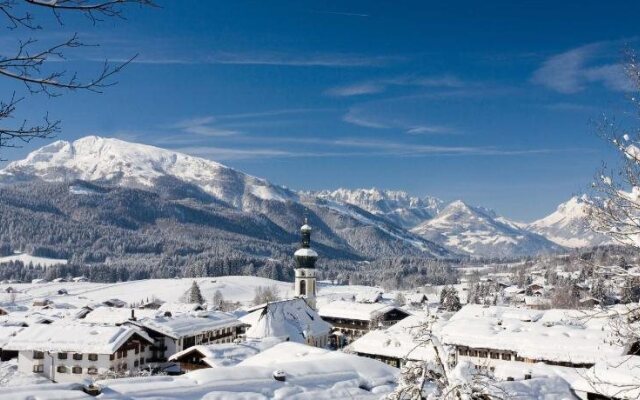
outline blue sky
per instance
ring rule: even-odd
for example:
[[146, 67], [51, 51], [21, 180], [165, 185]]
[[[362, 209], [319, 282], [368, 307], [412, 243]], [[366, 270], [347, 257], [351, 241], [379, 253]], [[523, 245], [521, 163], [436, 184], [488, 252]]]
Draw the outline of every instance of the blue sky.
[[[102, 59], [121, 60], [138, 53], [138, 59], [118, 76], [119, 83], [102, 94], [74, 93], [52, 99], [40, 96], [26, 98], [19, 117], [33, 119], [41, 118], [43, 109], [64, 122], [60, 139], [71, 140], [93, 133], [161, 146], [208, 158], [295, 189], [312, 189], [370, 187], [405, 190], [417, 196], [432, 195], [448, 200], [460, 199], [488, 207], [508, 217], [527, 221], [543, 216], [572, 195], [585, 191], [598, 166], [613, 155], [596, 135], [591, 123], [603, 114], [623, 116], [630, 87], [619, 66], [623, 46], [637, 47], [639, 3], [624, 1], [529, 1], [525, 2], [425, 1], [294, 1], [159, 1], [161, 9], [130, 9], [126, 21], [107, 21], [94, 26], [85, 19], [67, 18], [62, 29], [47, 14], [37, 15], [48, 30], [44, 43], [77, 31], [84, 40], [102, 45], [69, 53], [66, 65], [76, 66], [82, 77], [100, 68]], [[0, 37], [0, 50], [6, 51], [24, 31], [10, 31]], [[3, 157], [12, 161], [45, 142], [38, 142], [21, 149], [5, 151]], [[15, 88], [10, 83], [0, 82], [3, 93]]]

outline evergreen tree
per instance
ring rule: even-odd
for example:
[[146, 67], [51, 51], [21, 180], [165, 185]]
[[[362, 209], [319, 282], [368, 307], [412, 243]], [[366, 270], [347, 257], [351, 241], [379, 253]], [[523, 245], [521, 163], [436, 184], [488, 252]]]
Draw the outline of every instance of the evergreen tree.
[[456, 289], [450, 286], [445, 286], [441, 293], [441, 302], [442, 306], [446, 311], [455, 312], [461, 309], [462, 306]]
[[194, 280], [189, 290], [185, 293], [184, 300], [186, 303], [193, 304], [202, 304], [204, 303], [204, 299], [202, 295], [199, 287], [196, 281]]

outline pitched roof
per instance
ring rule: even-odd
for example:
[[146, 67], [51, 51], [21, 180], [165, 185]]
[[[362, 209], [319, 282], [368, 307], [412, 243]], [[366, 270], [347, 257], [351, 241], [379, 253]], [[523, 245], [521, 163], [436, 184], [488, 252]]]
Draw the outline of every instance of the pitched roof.
[[286, 338], [292, 341], [301, 342], [305, 342], [307, 337], [324, 335], [329, 333], [331, 329], [331, 325], [321, 319], [317, 312], [310, 308], [304, 299], [300, 298], [292, 299], [268, 303], [259, 307], [252, 308], [250, 313], [240, 319], [251, 326], [246, 333], [246, 337], [251, 338], [279, 337]]
[[589, 315], [588, 311], [568, 310], [555, 310], [537, 311], [510, 307], [471, 305], [466, 305], [445, 324], [441, 332], [442, 342], [446, 344], [491, 349], [513, 351], [522, 357], [538, 360], [578, 363], [593, 363], [604, 357], [618, 356], [624, 353], [624, 348], [612, 344], [608, 314], [604, 313]]
[[108, 326], [75, 322], [65, 322], [59, 321], [48, 325], [33, 325], [24, 329], [8, 341], [4, 349], [18, 351], [27, 350], [58, 352], [71, 352], [105, 354], [112, 354], [131, 337], [136, 335], [150, 343], [154, 343], [148, 335], [137, 328], [129, 326]]
[[340, 318], [356, 320], [369, 321], [376, 318], [378, 315], [385, 314], [398, 308], [391, 305], [380, 303], [364, 303], [344, 301], [339, 300], [319, 305], [319, 314], [323, 317]]
[[131, 321], [128, 323], [146, 328], [176, 339], [187, 336], [191, 336], [208, 331], [223, 328], [240, 326], [244, 324], [232, 315], [225, 312], [205, 311], [200, 312], [180, 314], [172, 316], [159, 315], [154, 318], [143, 318], [136, 321]]

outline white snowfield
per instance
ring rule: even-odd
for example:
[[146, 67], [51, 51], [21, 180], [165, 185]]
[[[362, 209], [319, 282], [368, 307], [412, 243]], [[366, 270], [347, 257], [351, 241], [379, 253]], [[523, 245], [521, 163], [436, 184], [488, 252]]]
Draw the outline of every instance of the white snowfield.
[[441, 339], [444, 344], [466, 346], [473, 348], [502, 350], [516, 352], [518, 356], [531, 359], [579, 364], [592, 364], [607, 358], [618, 357], [625, 353], [625, 348], [615, 345], [610, 328], [610, 321], [605, 313], [570, 310], [553, 310], [540, 311], [496, 306], [466, 305], [445, 324], [441, 332]]
[[47, 267], [55, 265], [65, 265], [68, 261], [65, 259], [58, 259], [43, 257], [34, 256], [24, 253], [18, 253], [8, 256], [0, 257], [0, 264], [4, 264], [8, 263], [12, 261], [19, 261], [26, 265], [33, 264], [34, 266], [38, 266]]
[[[379, 399], [392, 390], [398, 370], [378, 361], [339, 352], [330, 351], [291, 342], [286, 342], [274, 346], [235, 366], [230, 367], [203, 369], [180, 376], [163, 376], [121, 379], [97, 382], [102, 388], [100, 399], [131, 399], [232, 400], [328, 400], [349, 399], [368, 400]], [[15, 400], [93, 399], [79, 390], [73, 390], [74, 385], [61, 384], [57, 385], [40, 385], [0, 389], [0, 399]], [[286, 382], [276, 381], [273, 376], [276, 370], [284, 372]]]
[[[7, 304], [10, 300], [10, 294], [4, 292], [9, 286], [18, 291], [16, 299], [17, 304], [30, 305], [36, 299], [47, 298], [57, 303], [66, 303], [76, 307], [101, 303], [107, 300], [115, 298], [129, 303], [138, 302], [155, 297], [169, 303], [179, 303], [182, 296], [190, 287], [194, 280], [198, 283], [205, 301], [211, 301], [215, 292], [219, 290], [226, 301], [239, 302], [246, 305], [250, 304], [254, 296], [254, 292], [257, 287], [276, 286], [282, 298], [293, 297], [293, 283], [277, 281], [265, 278], [245, 276], [227, 276], [221, 277], [170, 279], [156, 279], [111, 283], [71, 282], [53, 282], [38, 284], [6, 284], [0, 285], [0, 302]], [[69, 294], [57, 294], [60, 289], [65, 289]]]

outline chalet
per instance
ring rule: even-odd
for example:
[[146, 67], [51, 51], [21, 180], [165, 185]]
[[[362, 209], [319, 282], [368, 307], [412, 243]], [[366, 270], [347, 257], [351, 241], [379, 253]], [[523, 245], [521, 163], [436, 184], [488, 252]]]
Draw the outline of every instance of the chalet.
[[69, 282], [64, 278], [56, 278], [51, 281], [54, 283], [60, 283]]
[[50, 305], [54, 302], [46, 298], [41, 298], [33, 301], [32, 304], [33, 307], [45, 307]]
[[585, 310], [534, 310], [510, 307], [466, 305], [445, 324], [441, 331], [441, 343], [454, 347], [455, 353], [451, 355], [450, 364], [454, 365], [461, 361], [466, 361], [491, 368], [504, 363], [536, 363], [577, 368], [589, 368], [602, 358], [621, 356], [630, 350], [616, 345], [610, 339], [611, 334], [608, 315], [602, 312], [592, 315], [585, 314]]
[[421, 338], [419, 328], [422, 323], [426, 320], [427, 316], [422, 314], [420, 315], [412, 315], [402, 320], [388, 328], [383, 330], [372, 330], [354, 341], [345, 348], [345, 351], [354, 353], [360, 356], [372, 358], [386, 363], [397, 368], [401, 368], [406, 361], [411, 361], [430, 362], [437, 358], [432, 346], [424, 345], [420, 343]]
[[406, 296], [407, 303], [412, 306], [416, 307], [423, 306], [429, 302], [429, 300], [426, 294], [422, 293], [411, 293]]
[[89, 279], [83, 276], [78, 276], [80, 277], [76, 277], [72, 278], [72, 281], [75, 282], [88, 282], [89, 280]]
[[339, 348], [356, 338], [360, 337], [374, 328], [383, 327], [388, 327], [410, 315], [398, 307], [381, 303], [374, 303], [370, 304], [344, 301], [333, 301], [319, 306], [319, 313], [323, 320], [331, 324], [333, 328], [333, 332], [330, 338], [332, 346]]
[[302, 297], [285, 300], [266, 303], [249, 309], [247, 315], [240, 318], [242, 322], [249, 326], [246, 332], [246, 337], [250, 339], [261, 339], [269, 337], [277, 337], [283, 340], [296, 342], [318, 347], [327, 347], [331, 325], [323, 320], [315, 310], [311, 308]]
[[137, 308], [141, 309], [158, 310], [165, 302], [161, 300], [154, 298], [150, 299], [152, 300], [148, 300], [139, 305], [138, 306]]
[[47, 378], [55, 382], [75, 382], [113, 372], [136, 371], [147, 366], [152, 339], [144, 332], [136, 328], [128, 326], [115, 327], [86, 324], [76, 322], [66, 323], [60, 322], [46, 326], [36, 325], [24, 329], [11, 338], [5, 347], [8, 351], [18, 351], [18, 371], [27, 374], [36, 374]]
[[282, 338], [251, 339], [243, 342], [226, 343], [193, 346], [171, 356], [168, 361], [179, 363], [181, 372], [185, 372], [199, 369], [217, 367], [228, 367], [236, 365], [250, 357], [255, 355], [277, 344], [282, 342]]
[[128, 304], [124, 301], [116, 298], [111, 298], [113, 299], [109, 299], [102, 302], [103, 305], [109, 307], [122, 308], [126, 306]]
[[221, 312], [212, 312], [202, 311], [195, 313], [182, 314], [171, 316], [160, 315], [162, 316], [148, 317], [127, 321], [126, 325], [137, 326], [145, 331], [153, 340], [154, 344], [151, 348], [151, 360], [156, 361], [166, 361], [168, 357], [183, 350], [196, 345], [219, 343], [231, 343], [240, 335], [244, 333], [245, 324], [238, 320], [233, 315]]
[[39, 278], [38, 279], [34, 279], [30, 282], [33, 284], [43, 284], [49, 282], [45, 279]]

